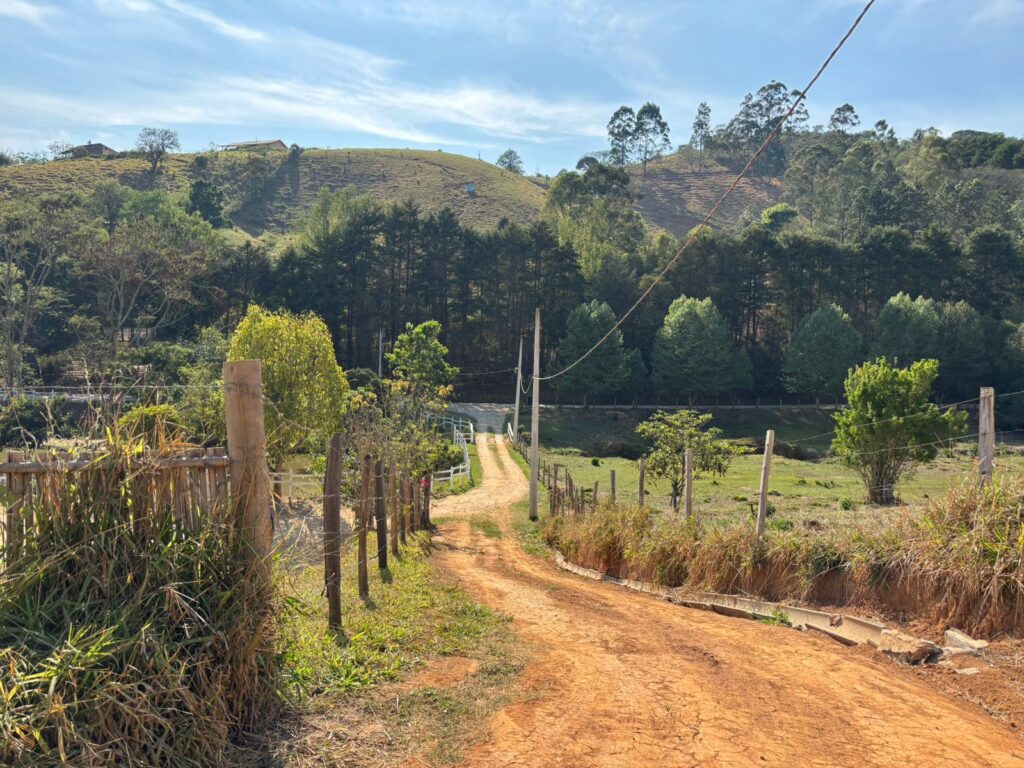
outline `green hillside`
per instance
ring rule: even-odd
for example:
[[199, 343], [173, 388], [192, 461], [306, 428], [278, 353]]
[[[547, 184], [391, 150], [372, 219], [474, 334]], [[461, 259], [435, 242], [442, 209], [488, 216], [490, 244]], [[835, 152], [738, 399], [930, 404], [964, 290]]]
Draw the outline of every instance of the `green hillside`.
[[[160, 174], [152, 176], [144, 159], [135, 158], [61, 160], [47, 164], [0, 167], [0, 195], [38, 194], [72, 189], [87, 193], [103, 180], [112, 179], [137, 189], [160, 188], [185, 192], [195, 178], [206, 177], [224, 189], [229, 202], [229, 213], [235, 224], [254, 236], [266, 231], [286, 232], [309, 210], [322, 186], [335, 191], [352, 185], [360, 192], [386, 200], [414, 199], [427, 213], [448, 205], [463, 223], [484, 228], [496, 226], [503, 217], [522, 224], [535, 220], [543, 204], [544, 190], [532, 181], [476, 159], [438, 151], [375, 149], [335, 150], [307, 150], [295, 159], [285, 152], [214, 152], [170, 156]], [[474, 184], [474, 194], [467, 193], [466, 183]]]

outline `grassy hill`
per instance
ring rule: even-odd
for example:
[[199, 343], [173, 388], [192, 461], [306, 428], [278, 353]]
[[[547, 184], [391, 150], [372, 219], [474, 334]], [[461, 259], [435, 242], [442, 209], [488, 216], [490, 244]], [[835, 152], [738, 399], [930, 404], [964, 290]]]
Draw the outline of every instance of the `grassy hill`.
[[[464, 223], [484, 228], [496, 226], [503, 217], [522, 224], [536, 219], [544, 200], [544, 190], [532, 181], [476, 159], [438, 151], [375, 149], [335, 150], [307, 150], [294, 160], [285, 152], [216, 152], [170, 156], [162, 172], [154, 176], [141, 158], [82, 159], [0, 168], [0, 195], [36, 194], [72, 190], [88, 192], [103, 180], [112, 179], [136, 189], [161, 188], [184, 193], [195, 178], [205, 176], [224, 188], [229, 201], [232, 221], [251, 235], [258, 235], [266, 231], [286, 232], [309, 210], [322, 186], [335, 191], [350, 186], [385, 201], [412, 199], [428, 212], [448, 205]], [[476, 189], [472, 195], [465, 190], [470, 181]]]
[[[677, 235], [683, 235], [699, 223], [735, 179], [736, 173], [712, 162], [706, 162], [698, 174], [692, 158], [685, 154], [673, 154], [655, 160], [648, 164], [646, 178], [638, 166], [631, 169], [631, 186], [640, 196], [638, 208], [649, 223]], [[761, 211], [779, 202], [782, 190], [781, 178], [766, 176], [752, 176], [744, 179], [723, 206], [711, 223], [715, 228], [730, 229], [746, 211], [759, 215]]]

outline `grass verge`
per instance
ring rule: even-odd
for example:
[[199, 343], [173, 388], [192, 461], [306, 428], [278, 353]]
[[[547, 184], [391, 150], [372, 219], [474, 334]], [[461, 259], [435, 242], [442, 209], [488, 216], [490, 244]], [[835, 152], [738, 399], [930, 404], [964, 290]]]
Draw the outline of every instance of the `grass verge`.
[[616, 575], [675, 587], [757, 595], [771, 600], [792, 599], [831, 604], [863, 601], [895, 613], [916, 615], [966, 630], [990, 635], [1024, 630], [1024, 480], [1004, 478], [980, 491], [973, 482], [953, 488], [914, 512], [908, 510], [884, 525], [868, 523], [842, 529], [804, 530], [772, 520], [763, 541], [758, 542], [749, 523], [701, 529], [695, 521], [647, 508], [605, 504], [593, 515], [542, 519], [542, 538], [577, 564]]
[[284, 746], [277, 749], [280, 764], [290, 767], [400, 763], [403, 755], [427, 756], [433, 765], [457, 765], [464, 750], [478, 738], [491, 714], [508, 700], [509, 686], [523, 663], [505, 616], [473, 602], [463, 590], [444, 581], [429, 562], [429, 539], [422, 533], [386, 573], [372, 566], [369, 602], [358, 599], [353, 552], [346, 553], [343, 566], [343, 633], [337, 636], [327, 631], [322, 586], [322, 568], [313, 565], [299, 572], [287, 590], [293, 607], [283, 629], [285, 670], [294, 712], [282, 724]]

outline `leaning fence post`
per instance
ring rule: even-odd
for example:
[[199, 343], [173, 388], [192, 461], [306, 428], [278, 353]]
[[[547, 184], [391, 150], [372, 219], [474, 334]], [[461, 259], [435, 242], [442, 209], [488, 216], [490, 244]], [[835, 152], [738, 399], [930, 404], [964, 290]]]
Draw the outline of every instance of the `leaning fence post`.
[[646, 460], [642, 455], [639, 460], [639, 474], [638, 493], [639, 507], [645, 507], [645, 482]]
[[388, 530], [385, 506], [385, 499], [383, 465], [381, 461], [377, 459], [374, 469], [374, 508], [376, 528], [378, 565], [381, 570], [386, 570], [388, 566]]
[[369, 599], [367, 535], [369, 512], [371, 457], [364, 455], [361, 464], [360, 499], [357, 507], [358, 549], [358, 584], [359, 594], [362, 599]]
[[978, 446], [979, 464], [979, 481], [982, 488], [991, 482], [994, 470], [995, 442], [994, 395], [994, 389], [990, 387], [982, 387], [980, 391], [979, 406], [979, 442]]
[[759, 503], [756, 533], [758, 541], [763, 537], [767, 513], [767, 503], [768, 484], [772, 452], [773, 452], [775, 434], [773, 430], [768, 430], [766, 434], [766, 440], [763, 459], [759, 492]]
[[273, 531], [269, 474], [267, 462], [261, 366], [261, 360], [243, 360], [225, 363], [223, 369], [225, 409], [229, 456], [231, 460], [231, 479], [233, 514], [233, 524], [238, 528], [242, 540], [249, 549], [252, 560], [263, 577], [269, 579]]
[[342, 613], [340, 591], [341, 570], [340, 561], [340, 502], [342, 434], [334, 434], [329, 441], [324, 487], [325, 582], [328, 604], [328, 625], [331, 630], [341, 629]]

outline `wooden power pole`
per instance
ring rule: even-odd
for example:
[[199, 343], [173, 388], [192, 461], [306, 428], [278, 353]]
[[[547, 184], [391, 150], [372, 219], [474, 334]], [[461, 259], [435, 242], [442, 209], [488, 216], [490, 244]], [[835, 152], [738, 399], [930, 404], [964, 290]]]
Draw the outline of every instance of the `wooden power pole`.
[[513, 417], [513, 438], [518, 441], [519, 427], [520, 400], [522, 383], [522, 368], [523, 338], [520, 334], [519, 343], [518, 360], [516, 370], [516, 380], [515, 401]]
[[538, 520], [539, 445], [540, 365], [541, 323], [540, 308], [536, 307], [535, 312], [532, 386], [533, 384], [531, 420], [530, 475], [530, 505], [529, 516], [531, 520]]

